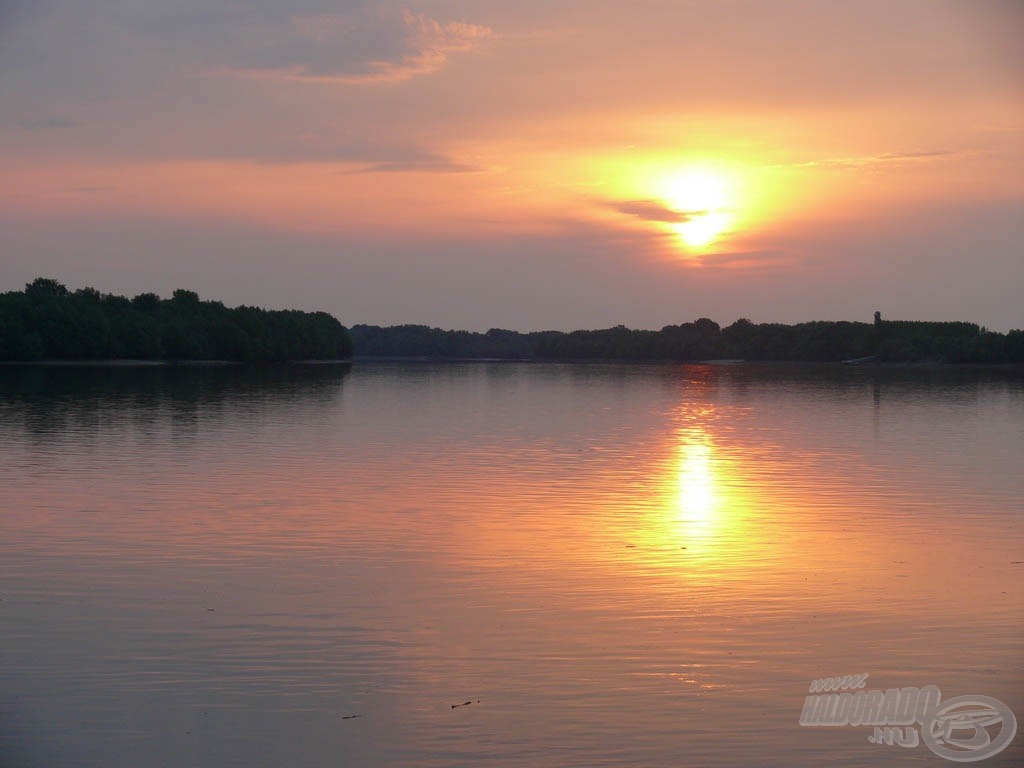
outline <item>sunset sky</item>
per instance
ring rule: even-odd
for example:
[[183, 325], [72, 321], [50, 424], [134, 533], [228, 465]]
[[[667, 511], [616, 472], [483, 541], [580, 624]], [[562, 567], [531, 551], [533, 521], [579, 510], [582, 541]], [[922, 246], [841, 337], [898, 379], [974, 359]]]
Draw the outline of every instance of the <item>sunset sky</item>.
[[189, 288], [226, 303], [327, 310], [349, 325], [415, 323], [473, 329], [657, 328], [706, 316], [720, 321], [870, 320], [876, 308], [889, 318], [971, 320], [1001, 331], [1024, 326], [1024, 5], [1011, 1], [863, 0], [842, 3], [547, 0], [427, 0], [413, 4], [339, 0], [0, 0], [0, 290], [16, 290], [38, 274], [125, 295]]

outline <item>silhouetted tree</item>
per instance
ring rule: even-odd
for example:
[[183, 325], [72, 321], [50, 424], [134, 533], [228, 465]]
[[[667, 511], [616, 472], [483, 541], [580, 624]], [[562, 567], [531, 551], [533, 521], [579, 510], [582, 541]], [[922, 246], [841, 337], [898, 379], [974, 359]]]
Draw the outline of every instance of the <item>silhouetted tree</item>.
[[59, 297], [68, 295], [68, 290], [65, 286], [54, 279], [40, 277], [25, 285], [25, 294], [33, 298], [52, 297]]
[[229, 309], [218, 301], [201, 301], [195, 292], [178, 289], [169, 301], [149, 292], [132, 298], [102, 294], [92, 287], [70, 292], [54, 279], [39, 278], [26, 285], [25, 291], [0, 294], [0, 360], [77, 359], [125, 357], [144, 359], [217, 359], [247, 361], [280, 361], [296, 359], [341, 359], [351, 357], [352, 343], [347, 330], [332, 316], [324, 312], [270, 311], [248, 307]]
[[744, 317], [724, 329], [706, 317], [693, 322], [666, 326], [659, 331], [631, 330], [621, 325], [601, 330], [564, 332], [546, 331], [523, 334], [494, 328], [483, 334], [410, 325], [388, 327], [357, 325], [351, 329], [356, 353], [363, 356], [500, 358], [529, 359], [630, 359], [696, 361], [724, 358], [776, 361], [836, 361], [873, 356], [892, 361], [935, 360], [950, 362], [1024, 362], [1024, 331], [1013, 331], [1006, 336], [984, 332], [971, 323], [912, 323], [881, 321], [874, 323], [820, 321], [790, 325], [772, 323], [756, 324]]

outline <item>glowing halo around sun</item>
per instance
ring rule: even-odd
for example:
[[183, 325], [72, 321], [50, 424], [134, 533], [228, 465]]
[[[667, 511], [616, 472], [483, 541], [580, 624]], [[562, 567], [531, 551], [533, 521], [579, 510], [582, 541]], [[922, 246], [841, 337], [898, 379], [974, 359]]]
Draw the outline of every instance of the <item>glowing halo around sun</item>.
[[656, 249], [660, 258], [695, 265], [707, 263], [705, 258], [715, 253], [746, 249], [759, 228], [773, 222], [782, 203], [786, 203], [791, 196], [785, 183], [778, 183], [753, 159], [741, 157], [680, 157], [671, 153], [654, 152], [642, 157], [616, 158], [598, 166], [600, 184], [607, 184], [609, 193], [601, 216], [630, 217], [624, 224], [632, 229], [642, 229], [656, 237]]
[[676, 230], [686, 245], [696, 247], [705, 247], [716, 241], [727, 229], [731, 219], [728, 213], [719, 211], [711, 211], [694, 216], [688, 221], [675, 225]]
[[667, 179], [663, 186], [662, 194], [667, 203], [686, 220], [671, 225], [686, 246], [699, 249], [710, 245], [728, 230], [733, 218], [729, 208], [732, 192], [728, 179], [722, 175], [709, 170], [695, 169], [682, 172]]

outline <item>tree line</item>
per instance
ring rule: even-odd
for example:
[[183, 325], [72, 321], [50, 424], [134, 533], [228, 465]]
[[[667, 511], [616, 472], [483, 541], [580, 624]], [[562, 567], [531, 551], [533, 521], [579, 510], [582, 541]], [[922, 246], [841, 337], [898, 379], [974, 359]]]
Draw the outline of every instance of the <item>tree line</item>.
[[310, 359], [346, 359], [352, 356], [352, 340], [345, 326], [326, 312], [275, 311], [245, 306], [229, 308], [219, 301], [202, 301], [194, 291], [175, 290], [169, 300], [152, 293], [142, 293], [130, 299], [88, 288], [72, 291], [54, 279], [36, 278], [22, 290], [0, 294], [0, 361], [21, 361], [60, 359], [222, 360], [252, 362], [275, 362]]
[[202, 301], [194, 291], [175, 290], [169, 300], [148, 292], [129, 298], [86, 288], [72, 291], [54, 279], [38, 278], [21, 290], [0, 294], [0, 362], [51, 359], [223, 360], [250, 362], [274, 362], [305, 359], [347, 359], [353, 356], [549, 360], [650, 360], [695, 361], [718, 359], [827, 362], [870, 357], [893, 362], [1024, 363], [1024, 330], [996, 333], [972, 323], [887, 321], [877, 316], [875, 322], [820, 321], [795, 324], [755, 323], [743, 318], [724, 328], [708, 318], [655, 330], [633, 330], [622, 325], [600, 330], [520, 332], [496, 328], [483, 333], [415, 325], [390, 326], [354, 325], [349, 332], [336, 318], [324, 312], [276, 311], [244, 306], [228, 308], [218, 301]]
[[755, 323], [743, 318], [724, 328], [708, 318], [702, 318], [690, 323], [666, 326], [658, 331], [629, 329], [622, 325], [602, 330], [519, 332], [494, 328], [484, 333], [434, 328], [423, 325], [376, 326], [353, 325], [351, 332], [357, 356], [578, 360], [585, 359], [696, 361], [718, 359], [827, 362], [874, 357], [885, 362], [1024, 363], [1024, 331], [1014, 330], [1006, 334], [991, 332], [972, 323], [901, 322], [880, 320], [875, 323], [818, 321], [795, 324]]

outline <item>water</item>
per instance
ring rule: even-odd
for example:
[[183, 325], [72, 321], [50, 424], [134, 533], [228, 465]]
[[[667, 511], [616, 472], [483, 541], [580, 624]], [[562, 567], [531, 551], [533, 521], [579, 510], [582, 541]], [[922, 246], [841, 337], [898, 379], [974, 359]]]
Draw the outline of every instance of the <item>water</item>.
[[[800, 727], [799, 718], [811, 679], [867, 672], [869, 690], [936, 684], [945, 699], [966, 693], [996, 697], [1024, 719], [1024, 440], [1024, 376], [1013, 371], [739, 366], [358, 363], [351, 369], [0, 369], [0, 766], [775, 766], [952, 765], [927, 749], [868, 744], [871, 727]], [[1022, 736], [984, 766], [1023, 764]]]

